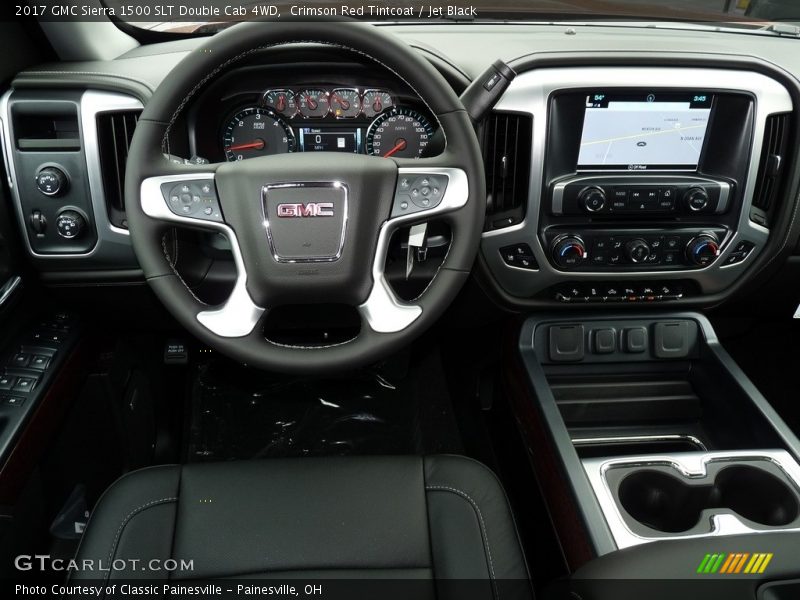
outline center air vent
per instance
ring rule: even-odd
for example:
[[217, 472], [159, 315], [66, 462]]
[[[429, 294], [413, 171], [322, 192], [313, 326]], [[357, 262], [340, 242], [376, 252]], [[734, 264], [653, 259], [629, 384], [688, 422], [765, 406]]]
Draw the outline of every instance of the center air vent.
[[532, 133], [532, 120], [531, 116], [507, 113], [494, 112], [486, 119], [482, 139], [487, 189], [487, 209], [486, 230], [503, 228], [520, 222], [523, 218], [528, 194], [531, 159]]
[[104, 192], [110, 220], [112, 224], [118, 227], [127, 228], [124, 201], [124, 186], [127, 156], [131, 141], [141, 110], [102, 113], [97, 116], [97, 126], [99, 150]]
[[790, 114], [779, 114], [768, 117], [766, 122], [764, 142], [752, 205], [751, 220], [765, 226], [769, 224], [770, 218], [778, 207], [788, 160], [787, 152], [788, 148], [788, 133]]

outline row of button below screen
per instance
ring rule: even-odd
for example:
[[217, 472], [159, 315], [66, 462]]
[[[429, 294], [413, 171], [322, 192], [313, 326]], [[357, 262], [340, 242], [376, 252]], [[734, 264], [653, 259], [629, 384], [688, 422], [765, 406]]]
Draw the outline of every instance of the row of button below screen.
[[[677, 192], [675, 187], [655, 188], [624, 188], [612, 188], [609, 207], [613, 211], [675, 211]], [[595, 209], [600, 209], [599, 204]]]
[[615, 265], [627, 262], [625, 247], [628, 242], [637, 239], [644, 239], [650, 247], [650, 254], [642, 260], [640, 264], [653, 264], [678, 265], [682, 263], [681, 257], [684, 246], [689, 242], [690, 237], [683, 239], [678, 236], [658, 237], [645, 236], [641, 238], [620, 238], [610, 237], [595, 240], [588, 261], [596, 265]]
[[573, 284], [561, 286], [555, 294], [555, 299], [564, 303], [610, 302], [640, 302], [674, 300], [682, 298], [684, 294], [683, 287], [677, 284], [669, 283], [658, 283], [656, 284], [607, 284], [603, 285], [581, 284]]

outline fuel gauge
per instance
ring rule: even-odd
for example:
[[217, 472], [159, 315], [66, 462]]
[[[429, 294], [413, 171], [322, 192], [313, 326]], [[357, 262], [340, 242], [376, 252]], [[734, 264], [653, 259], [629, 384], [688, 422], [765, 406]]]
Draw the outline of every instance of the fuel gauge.
[[264, 93], [262, 101], [266, 107], [287, 118], [292, 118], [297, 114], [298, 110], [295, 100], [294, 92], [287, 89], [276, 89], [272, 90], [268, 90]]

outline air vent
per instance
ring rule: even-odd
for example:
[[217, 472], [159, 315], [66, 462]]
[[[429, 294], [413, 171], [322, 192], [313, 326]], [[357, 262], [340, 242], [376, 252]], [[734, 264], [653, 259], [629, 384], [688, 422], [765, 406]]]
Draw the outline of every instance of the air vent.
[[97, 117], [98, 140], [104, 191], [110, 220], [112, 224], [118, 227], [127, 228], [124, 201], [124, 186], [127, 156], [131, 140], [141, 111], [126, 111], [120, 112], [101, 113]]
[[766, 122], [764, 142], [753, 201], [753, 209], [751, 213], [751, 219], [759, 224], [768, 225], [770, 217], [775, 211], [782, 190], [783, 176], [787, 162], [788, 136], [788, 131], [790, 115], [788, 113], [769, 116]]
[[524, 216], [524, 210], [528, 194], [531, 158], [532, 134], [532, 120], [531, 116], [495, 112], [490, 115], [485, 123], [482, 140], [487, 188], [487, 216], [485, 229], [497, 229], [509, 226], [520, 222]]

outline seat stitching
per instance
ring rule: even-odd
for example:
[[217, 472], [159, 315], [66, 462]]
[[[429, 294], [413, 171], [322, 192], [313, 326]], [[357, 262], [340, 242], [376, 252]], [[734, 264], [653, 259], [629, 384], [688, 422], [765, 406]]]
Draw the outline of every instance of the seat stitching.
[[466, 492], [452, 487], [440, 485], [426, 485], [426, 490], [435, 491], [435, 490], [444, 491], [448, 491], [461, 497], [470, 503], [478, 517], [482, 532], [483, 543], [489, 565], [492, 582], [496, 598], [499, 600], [500, 596], [498, 587], [496, 582], [496, 578], [494, 568], [485, 522], [479, 506]]
[[170, 497], [151, 501], [144, 504], [133, 510], [122, 520], [114, 538], [108, 560], [109, 567], [104, 578], [104, 584], [107, 582], [110, 575], [111, 569], [110, 569], [114, 555], [116, 554], [117, 546], [123, 530], [133, 517], [147, 509], [157, 505], [163, 504], [171, 502], [175, 502], [179, 499], [176, 497]]

